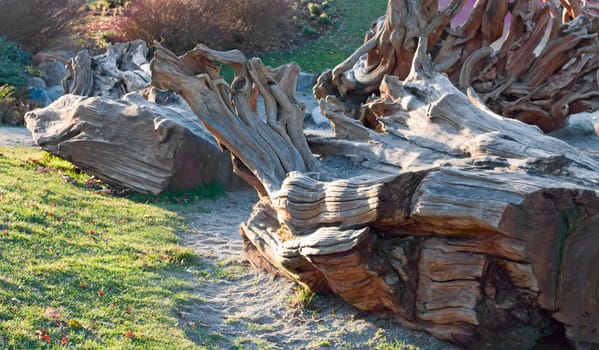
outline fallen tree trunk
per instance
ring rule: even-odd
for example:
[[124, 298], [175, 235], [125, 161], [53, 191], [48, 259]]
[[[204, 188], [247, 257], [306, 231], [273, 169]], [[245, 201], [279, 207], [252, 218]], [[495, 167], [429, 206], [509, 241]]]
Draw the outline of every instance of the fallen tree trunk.
[[66, 95], [46, 108], [33, 110], [24, 117], [36, 143], [45, 150], [68, 160], [84, 171], [114, 186], [144, 193], [158, 194], [165, 191], [187, 191], [203, 186], [218, 184], [231, 191], [247, 188], [245, 182], [233, 174], [229, 155], [221, 151], [213, 138], [200, 123], [184, 101], [171, 92], [158, 90], [150, 86], [150, 74], [146, 43], [141, 40], [110, 45], [105, 53], [92, 57], [87, 50], [80, 51], [68, 64], [69, 74], [62, 80]]
[[[538, 128], [498, 116], [485, 107], [471, 89], [469, 97], [458, 91], [446, 77], [435, 72], [426, 55], [427, 37], [422, 37], [409, 73], [404, 82], [393, 76], [384, 76], [379, 89], [381, 95], [364, 106], [365, 116], [374, 121], [375, 131], [346, 116], [344, 107], [333, 96], [320, 100], [321, 108], [334, 127], [334, 135], [308, 135], [311, 155], [301, 132], [302, 113], [293, 96], [297, 67], [293, 64], [274, 69], [265, 66], [257, 59], [247, 60], [239, 51], [219, 52], [201, 47], [178, 57], [160, 46], [151, 64], [153, 85], [180, 93], [221, 145], [231, 151], [235, 161], [235, 171], [256, 188], [261, 198], [249, 220], [241, 226], [247, 258], [255, 266], [290, 278], [321, 293], [333, 292], [360, 309], [392, 312], [402, 324], [469, 347], [496, 338], [505, 343], [516, 330], [529, 342], [563, 324], [569, 339], [578, 343], [599, 343], [596, 333], [599, 326], [599, 246], [597, 239], [599, 221], [599, 164], [559, 140], [544, 135]], [[233, 66], [236, 74], [231, 86], [219, 78], [213, 60]], [[258, 94], [266, 103], [266, 116], [257, 115]]]
[[157, 104], [156, 100], [169, 93], [161, 93], [152, 88], [147, 99], [136, 93], [129, 94], [120, 99], [66, 95], [45, 108], [28, 112], [24, 118], [36, 144], [45, 150], [71, 162], [83, 171], [119, 188], [126, 188], [143, 193], [159, 194], [164, 191], [187, 191], [198, 187], [219, 184], [228, 190], [238, 190], [246, 187], [245, 183], [233, 174], [229, 155], [220, 151], [212, 138], [200, 124], [185, 104]]
[[[599, 109], [599, 88], [597, 76], [599, 65], [599, 39], [599, 19], [591, 7], [582, 7], [577, 1], [560, 0], [561, 6], [552, 0], [539, 7], [536, 1], [518, 0], [511, 4], [506, 0], [478, 0], [473, 6], [465, 23], [453, 29], [450, 22], [459, 12], [465, 1], [454, 0], [440, 12], [438, 0], [422, 1], [390, 0], [386, 16], [378, 20], [366, 36], [365, 43], [343, 62], [320, 77], [315, 92], [318, 98], [334, 95], [344, 102], [346, 108], [355, 119], [361, 118], [360, 107], [372, 93], [377, 93], [384, 75], [389, 74], [404, 79], [409, 72], [419, 36], [424, 35], [428, 40], [427, 52], [431, 55], [436, 70], [448, 74], [452, 82], [464, 92], [470, 87], [478, 94], [483, 103], [498, 114], [538, 126], [545, 132], [554, 131], [566, 125], [568, 115], [585, 111], [593, 111]], [[511, 17], [509, 27], [504, 28], [506, 19]]]

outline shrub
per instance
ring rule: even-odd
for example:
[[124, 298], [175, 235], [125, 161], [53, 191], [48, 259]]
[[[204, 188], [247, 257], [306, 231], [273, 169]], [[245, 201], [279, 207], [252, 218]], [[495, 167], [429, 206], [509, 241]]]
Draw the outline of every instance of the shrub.
[[220, 16], [222, 29], [224, 33], [224, 39], [229, 39], [226, 49], [233, 48], [238, 48], [252, 53], [256, 53], [267, 48], [276, 42], [284, 39], [289, 30], [289, 24], [292, 13], [292, 8], [290, 2], [285, 0], [237, 0], [234, 5], [227, 8], [225, 13]]
[[55, 37], [74, 19], [79, 15], [82, 6], [85, 2], [81, 0], [0, 0], [0, 33], [7, 36], [11, 40], [19, 42], [29, 50], [36, 51], [44, 47], [48, 41]]
[[111, 8], [113, 8], [122, 7], [126, 5], [130, 0], [108, 0], [109, 3]]
[[322, 12], [322, 10], [320, 4], [311, 2], [307, 5], [310, 15], [315, 17], [321, 14]]
[[89, 2], [88, 6], [92, 10], [100, 10], [117, 9], [125, 6], [130, 0], [96, 0]]
[[26, 84], [27, 74], [27, 66], [31, 60], [31, 54], [24, 50], [21, 46], [14, 42], [9, 41], [2, 37], [0, 37], [0, 85], [22, 86]]
[[262, 50], [281, 38], [286, 31], [285, 27], [289, 20], [291, 12], [291, 6], [288, 0], [238, 0], [233, 5], [230, 1], [222, 0], [132, 0], [124, 11], [124, 19], [119, 25], [119, 36], [113, 39], [124, 41], [132, 40], [141, 38], [149, 42], [156, 40], [177, 53], [181, 53], [192, 48], [199, 42], [220, 50], [235, 48], [255, 52]]
[[0, 85], [0, 124], [12, 124], [19, 125], [24, 123], [24, 115], [30, 107], [25, 102], [21, 101], [15, 97], [18, 94], [23, 92], [16, 91], [22, 89], [17, 89], [13, 86], [5, 85]]

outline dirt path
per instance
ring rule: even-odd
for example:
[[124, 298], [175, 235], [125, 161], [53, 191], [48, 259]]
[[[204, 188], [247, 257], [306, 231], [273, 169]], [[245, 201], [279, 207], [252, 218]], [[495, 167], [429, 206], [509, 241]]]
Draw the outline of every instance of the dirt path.
[[24, 127], [9, 127], [0, 125], [0, 145], [16, 146], [19, 145], [30, 146], [34, 146], [35, 144], [28, 129]]
[[423, 349], [459, 349], [455, 346], [439, 341], [425, 333], [409, 331], [383, 316], [368, 315], [350, 306], [336, 297], [317, 297], [312, 306], [305, 309], [290, 306], [295, 290], [294, 284], [281, 278], [274, 278], [264, 273], [252, 270], [243, 260], [241, 239], [238, 232], [239, 224], [248, 218], [252, 205], [258, 200], [253, 190], [240, 193], [231, 193], [217, 200], [200, 203], [202, 210], [185, 214], [190, 220], [193, 230], [183, 236], [183, 245], [190, 247], [201, 256], [207, 257], [206, 262], [218, 277], [200, 280], [194, 293], [201, 300], [190, 305], [184, 317], [187, 321], [202, 327], [207, 340], [207, 345], [212, 344], [224, 349], [236, 348], [251, 349], [308, 349], [326, 347], [337, 349], [372, 349], [386, 344], [396, 346], [389, 349], [401, 349], [400, 344], [413, 345]]

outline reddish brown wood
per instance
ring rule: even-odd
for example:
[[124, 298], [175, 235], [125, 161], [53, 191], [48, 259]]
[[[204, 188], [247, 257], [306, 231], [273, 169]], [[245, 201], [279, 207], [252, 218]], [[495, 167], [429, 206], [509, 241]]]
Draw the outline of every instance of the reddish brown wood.
[[[558, 7], [556, 2], [548, 1], [540, 7], [535, 1], [518, 0], [510, 6], [508, 0], [480, 0], [472, 7], [465, 23], [455, 28], [450, 25], [451, 20], [463, 5], [464, 1], [456, 0], [440, 11], [437, 0], [412, 2], [395, 0], [390, 1], [386, 16], [376, 22], [368, 33], [364, 44], [346, 60], [330, 71], [323, 73], [314, 91], [319, 99], [333, 94], [346, 103], [346, 109], [357, 119], [363, 117], [358, 109], [373, 93], [377, 93], [384, 75], [389, 74], [405, 79], [409, 73], [418, 38], [422, 34], [428, 37], [428, 49], [436, 70], [448, 74], [452, 82], [464, 91], [471, 87], [486, 105], [498, 114], [538, 126], [545, 132], [554, 131], [564, 126], [570, 114], [597, 110], [599, 101], [599, 87], [597, 79], [599, 43], [597, 39], [599, 28], [599, 17], [587, 7], [582, 7], [578, 1], [563, 0]], [[510, 14], [510, 25], [504, 29], [504, 20]], [[362, 118], [367, 127], [373, 122]]]

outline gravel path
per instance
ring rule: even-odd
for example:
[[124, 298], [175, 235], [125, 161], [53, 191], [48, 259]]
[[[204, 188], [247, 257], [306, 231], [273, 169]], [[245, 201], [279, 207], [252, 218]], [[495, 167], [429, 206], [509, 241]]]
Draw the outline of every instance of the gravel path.
[[0, 125], [0, 145], [17, 146], [15, 145], [34, 146], [35, 144], [32, 138], [31, 134], [27, 128], [23, 127], [9, 127]]

